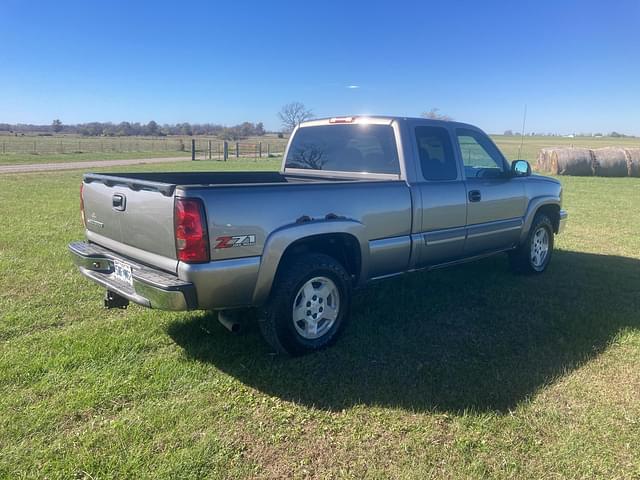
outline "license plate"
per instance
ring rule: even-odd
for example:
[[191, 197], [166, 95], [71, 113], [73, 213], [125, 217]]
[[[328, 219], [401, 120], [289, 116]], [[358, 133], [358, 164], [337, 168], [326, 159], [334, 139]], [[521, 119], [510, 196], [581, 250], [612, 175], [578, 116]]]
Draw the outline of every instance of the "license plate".
[[132, 285], [132, 275], [131, 266], [117, 260], [113, 260], [114, 270], [114, 275], [116, 279], [120, 281], [129, 285]]

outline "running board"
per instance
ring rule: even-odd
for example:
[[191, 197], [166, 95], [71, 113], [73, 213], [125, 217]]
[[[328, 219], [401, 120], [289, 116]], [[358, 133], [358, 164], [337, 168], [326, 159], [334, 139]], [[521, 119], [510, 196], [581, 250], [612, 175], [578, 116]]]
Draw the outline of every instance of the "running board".
[[510, 247], [483, 253], [481, 254], [452, 261], [408, 270], [370, 278], [368, 282], [378, 281], [399, 276], [408, 273], [436, 270], [453, 266], [467, 263], [510, 251], [516, 248], [515, 246]]

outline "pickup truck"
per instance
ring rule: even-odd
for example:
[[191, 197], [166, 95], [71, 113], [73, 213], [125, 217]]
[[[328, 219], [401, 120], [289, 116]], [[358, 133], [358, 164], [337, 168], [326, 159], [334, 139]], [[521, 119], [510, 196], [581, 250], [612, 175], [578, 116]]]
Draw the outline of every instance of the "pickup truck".
[[562, 231], [568, 215], [562, 208], [562, 188], [557, 180], [532, 174], [528, 162], [518, 159], [510, 165], [489, 137], [476, 127], [462, 123], [417, 118], [354, 116], [306, 121], [297, 127], [289, 140], [280, 172], [224, 172], [84, 174], [81, 190], [81, 209], [87, 240], [68, 245], [79, 272], [105, 289], [105, 307], [125, 307], [131, 301], [150, 308], [170, 310], [219, 310], [219, 318], [228, 323], [238, 309], [259, 307], [258, 323], [265, 339], [277, 352], [297, 355], [322, 348], [334, 341], [348, 317], [352, 292], [368, 283], [407, 272], [433, 269], [504, 252], [508, 253], [512, 267], [519, 272], [539, 274], [549, 266], [556, 234]]

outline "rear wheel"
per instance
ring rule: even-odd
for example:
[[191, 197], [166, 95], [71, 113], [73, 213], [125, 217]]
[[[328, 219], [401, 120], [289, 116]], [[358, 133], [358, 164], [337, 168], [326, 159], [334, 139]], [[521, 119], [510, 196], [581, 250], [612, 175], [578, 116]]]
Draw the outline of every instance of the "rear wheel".
[[259, 321], [261, 331], [265, 339], [277, 352], [293, 355], [298, 355], [320, 349], [330, 344], [335, 340], [347, 317], [351, 294], [351, 279], [342, 265], [330, 256], [319, 254], [309, 254], [293, 258], [278, 275], [268, 302]]
[[549, 217], [543, 213], [538, 213], [534, 218], [525, 242], [509, 254], [511, 267], [514, 271], [529, 274], [535, 274], [544, 272], [550, 262], [553, 250], [554, 240], [554, 236], [553, 225]]

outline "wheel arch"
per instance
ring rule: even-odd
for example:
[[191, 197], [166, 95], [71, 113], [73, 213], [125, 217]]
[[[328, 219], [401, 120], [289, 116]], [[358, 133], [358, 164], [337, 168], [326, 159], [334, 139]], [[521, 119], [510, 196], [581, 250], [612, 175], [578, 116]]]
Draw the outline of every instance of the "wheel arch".
[[548, 215], [551, 220], [553, 225], [554, 233], [557, 233], [559, 229], [560, 217], [560, 198], [553, 196], [546, 196], [542, 197], [537, 197], [531, 200], [524, 218], [524, 222], [522, 232], [521, 231], [520, 243], [522, 243], [527, 237], [536, 214], [540, 212], [543, 212]]
[[295, 255], [307, 252], [322, 253], [330, 256], [340, 262], [350, 275], [356, 284], [366, 279], [368, 260], [368, 243], [364, 236], [364, 227], [359, 221], [339, 220], [314, 221], [299, 225], [295, 225], [284, 228], [272, 233], [267, 239], [263, 253], [253, 296], [253, 303], [258, 306], [266, 301], [279, 272], [288, 259]]

